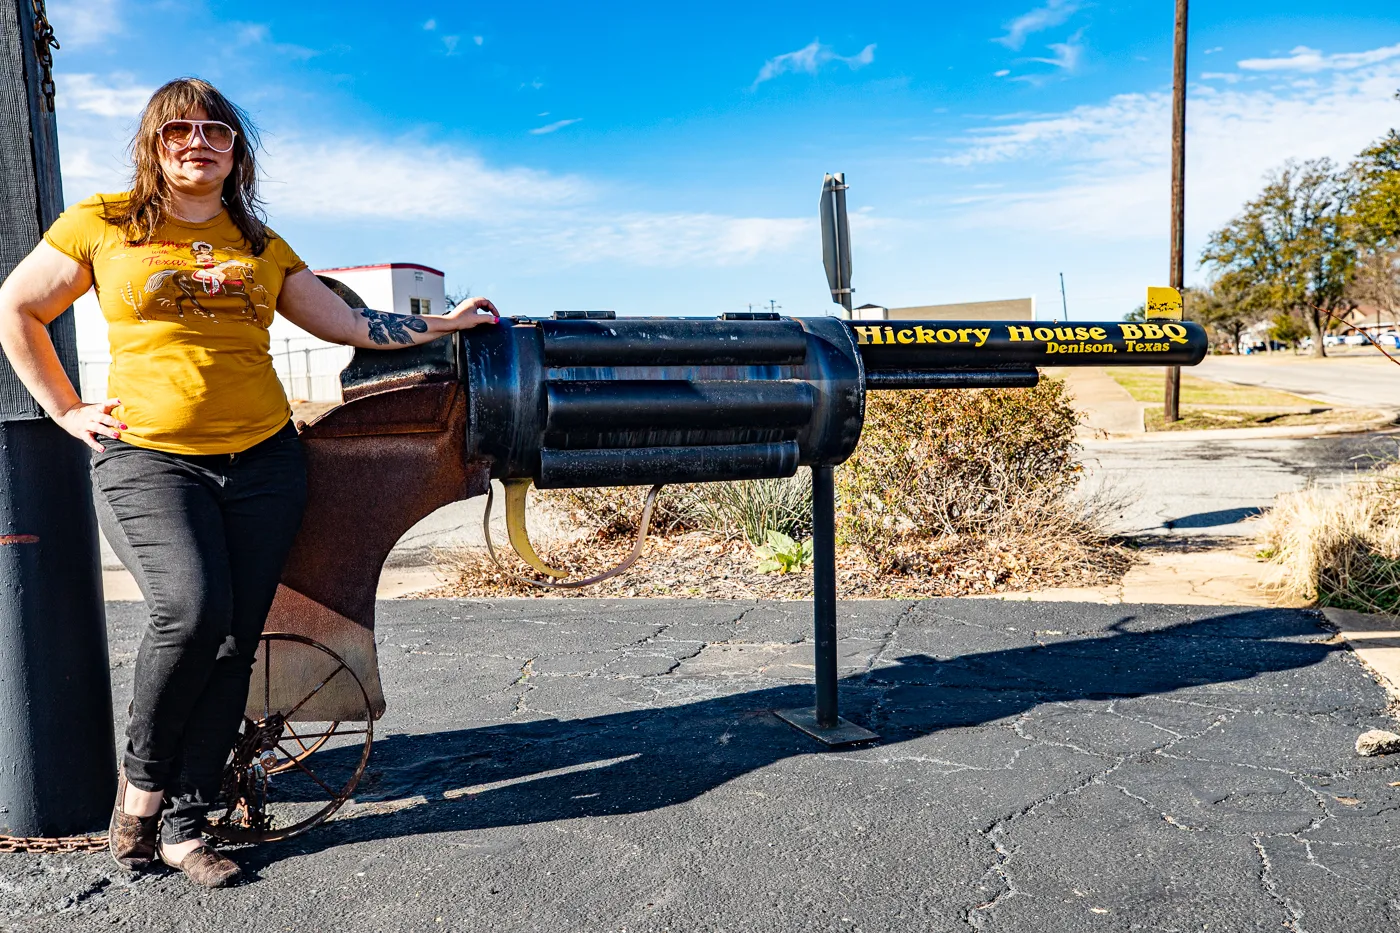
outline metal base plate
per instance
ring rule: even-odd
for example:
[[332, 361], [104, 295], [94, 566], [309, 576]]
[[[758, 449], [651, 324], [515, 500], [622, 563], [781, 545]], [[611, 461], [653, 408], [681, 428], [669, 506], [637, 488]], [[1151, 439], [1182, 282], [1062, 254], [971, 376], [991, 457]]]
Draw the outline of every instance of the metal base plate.
[[815, 710], [811, 708], [776, 710], [775, 715], [800, 731], [831, 747], [847, 746], [878, 740], [878, 735], [844, 719], [839, 718], [833, 727], [825, 727], [818, 725]]

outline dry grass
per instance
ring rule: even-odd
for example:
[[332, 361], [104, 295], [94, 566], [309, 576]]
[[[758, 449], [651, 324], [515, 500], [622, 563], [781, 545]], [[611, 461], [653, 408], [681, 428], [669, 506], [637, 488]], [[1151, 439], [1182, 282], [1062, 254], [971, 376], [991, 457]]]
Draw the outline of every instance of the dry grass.
[[1316, 602], [1320, 605], [1371, 612], [1393, 613], [1400, 609], [1400, 510], [1396, 506], [1400, 485], [1400, 465], [1392, 465], [1381, 471], [1360, 477], [1338, 488], [1310, 488], [1281, 496], [1261, 524], [1262, 556], [1274, 565], [1264, 584], [1288, 596]]
[[[413, 594], [425, 598], [569, 597], [685, 597], [798, 600], [811, 598], [812, 571], [787, 574], [759, 574], [752, 546], [739, 537], [719, 541], [704, 531], [650, 538], [642, 558], [623, 575], [583, 589], [544, 589], [520, 581], [531, 574], [507, 547], [500, 557], [509, 572], [500, 570], [483, 548], [460, 548], [436, 555], [440, 563], [453, 571], [456, 579], [431, 591]], [[921, 573], [884, 575], [866, 562], [858, 548], [840, 546], [837, 553], [837, 591], [840, 598], [917, 598], [959, 596], [1063, 587], [1087, 587], [1117, 582], [1135, 560], [1125, 548], [1107, 545], [1089, 550], [1056, 538], [1002, 540], [949, 538], [941, 540], [926, 555]], [[546, 562], [577, 577], [597, 573], [617, 563], [628, 548], [621, 541], [603, 545], [595, 539], [537, 543]]]
[[[1181, 378], [1181, 394], [1180, 401], [1182, 405], [1210, 405], [1288, 408], [1308, 407], [1318, 404], [1313, 400], [1283, 391], [1261, 387], [1240, 385], [1208, 379], [1183, 371]], [[1124, 368], [1110, 367], [1105, 371], [1139, 402], [1162, 404], [1164, 400], [1165, 384], [1164, 370], [1157, 368]]]
[[1180, 421], [1165, 422], [1161, 408], [1150, 408], [1144, 412], [1145, 427], [1148, 432], [1254, 427], [1316, 426], [1334, 424], [1351, 424], [1375, 420], [1383, 413], [1371, 410], [1318, 408], [1307, 412], [1294, 411], [1239, 410], [1182, 406]]

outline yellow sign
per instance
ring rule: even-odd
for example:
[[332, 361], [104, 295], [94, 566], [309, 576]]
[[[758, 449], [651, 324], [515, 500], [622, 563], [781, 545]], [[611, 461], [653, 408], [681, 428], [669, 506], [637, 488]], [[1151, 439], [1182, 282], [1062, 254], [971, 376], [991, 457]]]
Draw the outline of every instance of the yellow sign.
[[1147, 286], [1146, 319], [1164, 319], [1178, 321], [1183, 320], [1183, 298], [1176, 288], [1165, 287]]

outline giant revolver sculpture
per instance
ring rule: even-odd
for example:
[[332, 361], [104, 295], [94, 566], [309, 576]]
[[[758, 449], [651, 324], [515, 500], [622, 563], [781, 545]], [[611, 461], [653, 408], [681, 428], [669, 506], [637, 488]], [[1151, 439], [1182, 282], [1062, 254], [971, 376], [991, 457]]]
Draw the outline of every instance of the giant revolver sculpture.
[[[215, 830], [232, 839], [278, 839], [320, 822], [347, 797], [367, 759], [372, 722], [384, 711], [373, 630], [376, 585], [385, 557], [406, 529], [446, 503], [488, 493], [492, 478], [505, 483], [511, 543], [546, 579], [557, 574], [536, 557], [523, 531], [526, 489], [722, 481], [791, 476], [802, 465], [813, 469], [816, 702], [813, 709], [779, 712], [790, 723], [831, 744], [875, 737], [837, 716], [837, 691], [832, 468], [849, 458], [859, 441], [867, 392], [899, 389], [1033, 386], [1041, 365], [1194, 365], [1207, 352], [1205, 331], [1190, 322], [1064, 323], [961, 321], [854, 321], [743, 313], [715, 319], [625, 318], [579, 313], [541, 320], [507, 320], [406, 351], [359, 351], [342, 376], [345, 402], [301, 430], [308, 456], [310, 495], [305, 522], [285, 571], [254, 675], [244, 734], [225, 782], [226, 813]], [[309, 775], [330, 799], [272, 818], [277, 781]], [[348, 735], [363, 737], [358, 757], [341, 749], [338, 760], [358, 764], [344, 782], [321, 773], [311, 754]]]

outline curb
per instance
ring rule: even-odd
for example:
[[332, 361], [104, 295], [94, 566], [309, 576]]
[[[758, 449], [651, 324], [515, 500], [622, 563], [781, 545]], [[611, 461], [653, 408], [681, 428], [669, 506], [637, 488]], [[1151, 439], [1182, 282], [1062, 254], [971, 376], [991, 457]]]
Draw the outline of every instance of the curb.
[[1396, 427], [1400, 412], [1388, 412], [1369, 421], [1313, 426], [1296, 426], [1208, 429], [1199, 430], [1146, 432], [1142, 434], [1112, 434], [1093, 442], [1111, 444], [1165, 441], [1170, 442], [1198, 442], [1207, 440], [1280, 439], [1306, 438], [1344, 434], [1373, 433]]
[[1364, 666], [1375, 675], [1393, 701], [1400, 704], [1400, 617], [1326, 607], [1320, 609], [1329, 624], [1334, 627]]

